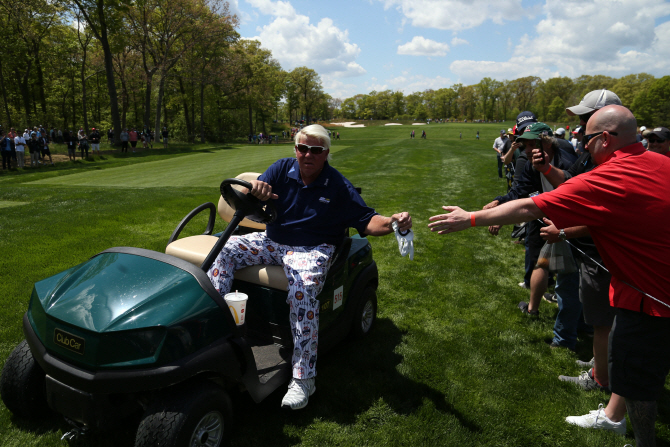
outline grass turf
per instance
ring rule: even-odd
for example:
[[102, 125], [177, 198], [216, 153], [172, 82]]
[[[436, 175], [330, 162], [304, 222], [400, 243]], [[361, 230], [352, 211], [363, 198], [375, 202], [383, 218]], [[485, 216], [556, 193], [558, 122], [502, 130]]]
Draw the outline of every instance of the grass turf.
[[[603, 446], [622, 446], [633, 441], [608, 432], [590, 431], [565, 424], [564, 416], [583, 414], [608, 401], [607, 393], [585, 393], [556, 379], [559, 374], [579, 374], [573, 352], [550, 349], [545, 341], [549, 340], [557, 308], [543, 302], [539, 320], [528, 320], [515, 307], [528, 293], [517, 286], [523, 275], [523, 247], [511, 243], [508, 228], [496, 239], [481, 228], [446, 236], [431, 235], [426, 226], [428, 217], [440, 212], [441, 205], [452, 204], [476, 210], [506, 189], [498, 177], [492, 143], [501, 125], [432, 124], [424, 127], [429, 139], [408, 139], [412, 125], [339, 130], [343, 140], [334, 142], [332, 164], [362, 190], [365, 201], [386, 216], [405, 209], [412, 214], [415, 226], [415, 261], [399, 257], [395, 237], [370, 238], [380, 273], [379, 319], [373, 332], [359, 343], [345, 342], [320, 359], [318, 389], [306, 410], [288, 413], [279, 410], [282, 388], [257, 405], [245, 394], [234, 396], [236, 422], [232, 445], [292, 445]], [[104, 159], [0, 176], [0, 267], [3, 274], [0, 283], [0, 358], [4, 360], [23, 337], [20, 323], [34, 282], [89, 259], [91, 255], [113, 246], [133, 246], [163, 251], [167, 238], [184, 215], [202, 202], [216, 201], [219, 181], [243, 171], [263, 171], [272, 161], [292, 153], [290, 145], [173, 148], [169, 151], [151, 151], [135, 156], [106, 155]], [[0, 405], [0, 446], [58, 445], [67, 426], [58, 416], [36, 424], [19, 419]], [[130, 426], [114, 435], [89, 435], [74, 443], [83, 446], [131, 445], [135, 427]], [[657, 426], [659, 445], [670, 445], [668, 386], [660, 399]], [[590, 359], [591, 341], [587, 336], [579, 340], [579, 358]], [[205, 216], [188, 226], [185, 235], [201, 232], [205, 225]], [[473, 138], [478, 129], [482, 139]]]

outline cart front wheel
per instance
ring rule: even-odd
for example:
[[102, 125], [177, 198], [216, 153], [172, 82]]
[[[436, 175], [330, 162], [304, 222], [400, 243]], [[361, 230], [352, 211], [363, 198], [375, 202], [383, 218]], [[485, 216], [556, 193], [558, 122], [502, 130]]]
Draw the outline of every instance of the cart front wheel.
[[26, 340], [23, 340], [9, 356], [4, 366], [0, 380], [0, 394], [5, 405], [15, 415], [28, 419], [37, 419], [51, 412], [46, 399], [46, 374], [35, 360]]
[[176, 391], [171, 390], [166, 392], [152, 404], [146, 410], [137, 432], [135, 447], [163, 446], [170, 447], [186, 446], [193, 447], [205, 446], [210, 447], [217, 447], [227, 444], [232, 428], [232, 411], [229, 396], [224, 390], [214, 384], [203, 383], [189, 387], [185, 386]]

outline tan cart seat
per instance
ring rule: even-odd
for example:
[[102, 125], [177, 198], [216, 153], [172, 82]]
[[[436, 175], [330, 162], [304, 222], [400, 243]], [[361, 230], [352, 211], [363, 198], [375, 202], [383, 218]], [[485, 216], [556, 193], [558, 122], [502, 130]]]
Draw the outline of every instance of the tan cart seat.
[[[166, 254], [180, 258], [198, 266], [202, 264], [218, 239], [214, 236], [204, 235], [195, 235], [176, 240], [166, 247]], [[235, 272], [235, 278], [256, 284], [282, 290], [288, 290], [288, 281], [281, 266], [273, 266], [259, 265], [245, 268]], [[221, 218], [227, 222], [231, 220], [234, 212], [221, 196], [217, 208]], [[239, 225], [260, 231], [265, 231], [265, 225], [245, 219]], [[248, 181], [257, 179], [260, 173], [244, 173], [235, 177], [240, 179]], [[242, 188], [237, 185], [232, 186], [237, 189]]]

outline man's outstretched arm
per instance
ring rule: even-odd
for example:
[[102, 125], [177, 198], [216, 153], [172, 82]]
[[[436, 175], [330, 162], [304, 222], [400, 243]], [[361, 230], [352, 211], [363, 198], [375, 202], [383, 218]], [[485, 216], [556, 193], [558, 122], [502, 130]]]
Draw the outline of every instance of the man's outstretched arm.
[[429, 219], [432, 222], [428, 225], [431, 231], [441, 234], [445, 234], [464, 230], [474, 225], [481, 226], [504, 225], [531, 221], [531, 220], [546, 217], [530, 198], [512, 201], [487, 210], [483, 210], [471, 212], [467, 212], [456, 206], [445, 206], [441, 207], [449, 214], [434, 215]]
[[392, 215], [391, 217], [387, 217], [379, 215], [374, 215], [368, 224], [365, 231], [365, 235], [377, 236], [381, 236], [393, 233], [392, 222], [397, 220], [400, 232], [408, 230], [412, 227], [412, 219], [408, 212], [402, 212]]

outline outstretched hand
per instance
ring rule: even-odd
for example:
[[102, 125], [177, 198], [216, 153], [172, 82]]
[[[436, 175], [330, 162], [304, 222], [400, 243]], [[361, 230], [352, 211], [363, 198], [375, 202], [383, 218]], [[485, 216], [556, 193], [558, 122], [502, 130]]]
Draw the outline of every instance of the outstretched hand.
[[438, 232], [438, 234], [446, 234], [464, 230], [471, 227], [470, 213], [463, 210], [459, 207], [455, 206], [443, 206], [442, 208], [449, 214], [442, 214], [433, 216], [428, 219], [433, 223], [428, 224], [428, 226], [432, 232]]

